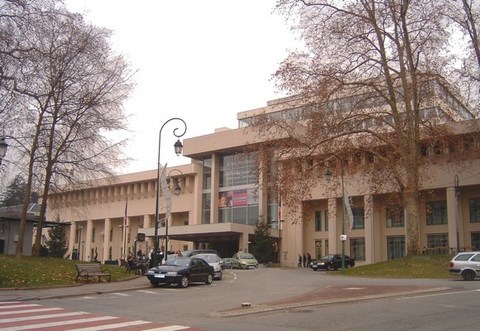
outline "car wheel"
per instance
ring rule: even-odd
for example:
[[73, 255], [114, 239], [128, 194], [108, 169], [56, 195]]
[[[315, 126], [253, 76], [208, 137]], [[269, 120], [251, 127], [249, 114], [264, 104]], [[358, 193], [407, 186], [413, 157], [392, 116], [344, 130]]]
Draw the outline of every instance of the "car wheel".
[[182, 288], [184, 288], [188, 287], [189, 283], [189, 280], [187, 276], [183, 276], [180, 283], [179, 282], [179, 286]]
[[470, 270], [465, 270], [462, 274], [463, 279], [467, 281], [472, 281], [474, 280], [476, 275], [474, 271]]
[[213, 281], [213, 276], [212, 274], [208, 274], [206, 282], [207, 285], [211, 284]]
[[332, 271], [333, 269], [332, 265], [328, 265], [326, 269], [328, 270], [326, 271]]

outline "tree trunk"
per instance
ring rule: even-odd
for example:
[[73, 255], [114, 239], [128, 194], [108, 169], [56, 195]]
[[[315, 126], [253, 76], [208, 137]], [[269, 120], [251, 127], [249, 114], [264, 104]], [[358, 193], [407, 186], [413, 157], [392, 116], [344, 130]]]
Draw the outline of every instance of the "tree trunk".
[[419, 234], [419, 212], [418, 191], [414, 190], [410, 191], [411, 190], [404, 192], [403, 197], [406, 214], [405, 217], [406, 218], [405, 223], [406, 249], [406, 255], [420, 255]]

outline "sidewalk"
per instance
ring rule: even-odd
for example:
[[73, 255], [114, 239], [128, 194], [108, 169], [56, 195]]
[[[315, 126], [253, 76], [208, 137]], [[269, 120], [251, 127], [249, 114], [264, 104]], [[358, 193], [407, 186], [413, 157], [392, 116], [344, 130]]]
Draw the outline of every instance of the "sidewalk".
[[145, 276], [139, 276], [129, 280], [114, 282], [94, 282], [86, 284], [80, 284], [75, 286], [41, 289], [0, 289], [0, 301], [17, 301], [36, 300], [56, 298], [78, 296], [85, 296], [106, 293], [130, 291], [133, 290], [152, 287]]

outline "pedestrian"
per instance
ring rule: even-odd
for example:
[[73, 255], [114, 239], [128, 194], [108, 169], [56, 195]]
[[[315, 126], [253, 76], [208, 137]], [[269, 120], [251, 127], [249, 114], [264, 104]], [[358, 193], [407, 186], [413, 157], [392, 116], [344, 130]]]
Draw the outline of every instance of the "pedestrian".
[[149, 268], [153, 268], [153, 260], [154, 250], [152, 249], [150, 249], [148, 255], [148, 262]]
[[306, 267], [307, 258], [304, 252], [303, 257], [303, 267]]
[[302, 257], [299, 253], [298, 262], [298, 267], [302, 267]]
[[307, 251], [307, 267], [310, 267], [310, 264], [312, 260], [311, 256]]

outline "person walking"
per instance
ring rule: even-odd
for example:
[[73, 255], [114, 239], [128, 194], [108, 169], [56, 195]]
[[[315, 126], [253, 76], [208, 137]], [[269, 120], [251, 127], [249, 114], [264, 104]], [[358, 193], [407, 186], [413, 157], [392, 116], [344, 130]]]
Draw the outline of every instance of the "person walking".
[[303, 257], [303, 267], [306, 267], [307, 259], [307, 258], [304, 252]]
[[307, 267], [310, 267], [310, 264], [312, 260], [311, 256], [307, 251]]
[[299, 254], [298, 261], [298, 267], [302, 267], [302, 258], [301, 254]]

